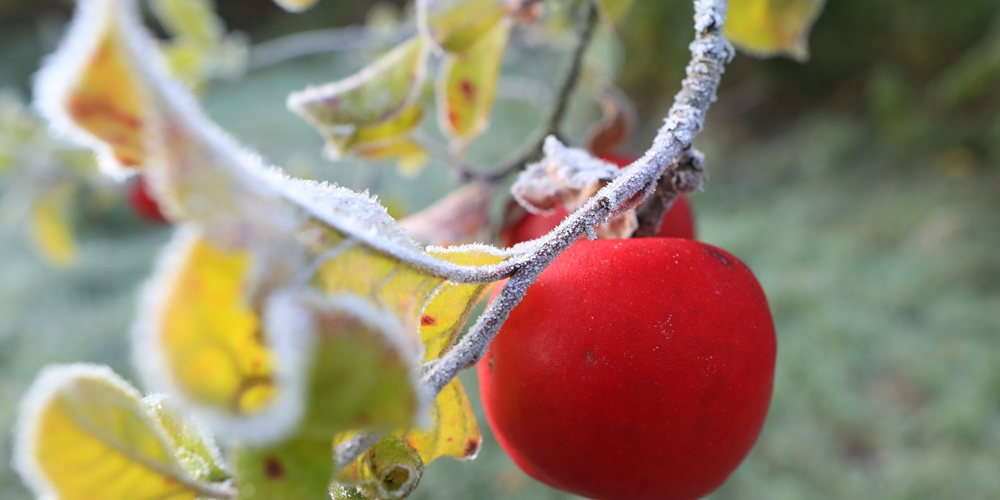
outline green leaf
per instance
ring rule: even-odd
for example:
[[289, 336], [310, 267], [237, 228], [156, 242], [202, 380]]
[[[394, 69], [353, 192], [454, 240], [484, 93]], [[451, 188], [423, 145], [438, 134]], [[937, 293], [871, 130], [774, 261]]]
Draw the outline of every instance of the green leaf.
[[498, 23], [484, 36], [465, 52], [448, 54], [443, 61], [437, 89], [438, 116], [441, 128], [451, 138], [453, 149], [460, 150], [477, 136], [488, 128], [489, 120], [493, 108], [500, 72], [510, 33], [512, 22], [506, 21]]
[[269, 330], [276, 336], [308, 337], [308, 350], [313, 356], [304, 368], [308, 374], [306, 414], [300, 429], [312, 435], [332, 436], [351, 429], [407, 427], [424, 407], [417, 385], [416, 368], [419, 351], [392, 313], [357, 296], [345, 294], [324, 295], [316, 290], [275, 295], [271, 300], [267, 315]]
[[225, 29], [221, 21], [215, 14], [214, 3], [210, 0], [151, 0], [150, 6], [159, 21], [172, 36], [181, 37], [206, 44], [216, 43], [222, 39]]
[[213, 438], [194, 422], [186, 411], [163, 395], [146, 396], [143, 401], [151, 410], [156, 419], [173, 443], [175, 450], [175, 455], [183, 468], [195, 478], [201, 481], [218, 482], [228, 480], [230, 476], [219, 450]]
[[805, 61], [809, 58], [808, 43], [809, 31], [823, 8], [824, 0], [731, 0], [729, 4], [728, 17], [725, 27], [725, 35], [735, 45], [746, 53], [760, 57], [786, 56], [799, 61]]
[[288, 500], [309, 499], [320, 500], [329, 497], [329, 488], [333, 476], [334, 462], [331, 440], [327, 438], [298, 436], [272, 446], [260, 447], [236, 446], [231, 453], [231, 461], [236, 472], [236, 486], [239, 494], [237, 498], [243, 500]]
[[335, 144], [350, 143], [359, 129], [384, 124], [406, 110], [419, 94], [423, 84], [428, 49], [427, 42], [421, 37], [415, 37], [399, 45], [359, 72], [343, 80], [315, 88], [311, 88], [291, 94], [288, 99], [288, 107], [315, 127], [326, 140]]
[[463, 52], [471, 48], [481, 37], [486, 36], [507, 13], [507, 9], [504, 0], [417, 0], [418, 23], [423, 34], [444, 50], [450, 52]]
[[398, 437], [390, 435], [385, 437], [337, 475], [331, 491], [334, 500], [385, 500], [406, 498], [418, 485], [424, 471], [424, 463], [418, 453], [409, 445]]

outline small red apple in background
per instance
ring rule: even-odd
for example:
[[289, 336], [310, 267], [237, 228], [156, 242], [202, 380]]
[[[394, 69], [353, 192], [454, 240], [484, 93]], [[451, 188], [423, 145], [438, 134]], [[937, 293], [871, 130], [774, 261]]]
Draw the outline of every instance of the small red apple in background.
[[128, 188], [128, 200], [134, 212], [146, 221], [157, 224], [168, 224], [169, 222], [163, 214], [155, 199], [150, 194], [148, 186], [143, 175], [137, 175]]
[[749, 268], [724, 250], [693, 240], [666, 238], [578, 241], [544, 271], [509, 317], [478, 367], [480, 387], [488, 420], [502, 447], [525, 472], [550, 486], [598, 500], [693, 500], [716, 490], [749, 452], [762, 427], [770, 403], [776, 352], [774, 327], [764, 294]]
[[[514, 222], [502, 229], [500, 236], [501, 244], [506, 247], [541, 237], [557, 226], [570, 213], [560, 206], [550, 215], [539, 215], [526, 213]], [[659, 230], [654, 236], [693, 239], [697, 236], [693, 212], [690, 203], [685, 196], [681, 195], [677, 198], [669, 211], [665, 214]], [[604, 159], [623, 167], [629, 165], [634, 159], [618, 156], [605, 156]], [[524, 210], [517, 206], [513, 210]]]

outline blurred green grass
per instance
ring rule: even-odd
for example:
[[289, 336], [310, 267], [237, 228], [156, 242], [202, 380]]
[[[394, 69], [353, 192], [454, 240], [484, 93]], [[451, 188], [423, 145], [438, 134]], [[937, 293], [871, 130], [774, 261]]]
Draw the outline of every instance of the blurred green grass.
[[[798, 116], [792, 125], [764, 134], [747, 132], [757, 125], [733, 110], [745, 95], [736, 90], [724, 95], [699, 146], [707, 152], [712, 178], [705, 193], [694, 196], [702, 240], [731, 250], [755, 271], [767, 292], [777, 326], [779, 351], [773, 404], [764, 432], [748, 459], [712, 499], [1000, 499], [1000, 269], [1000, 176], [995, 168], [977, 169], [959, 154], [924, 157], [921, 169], [910, 169], [858, 115], [824, 108]], [[0, 240], [0, 428], [10, 429], [20, 395], [45, 363], [83, 361], [104, 363], [131, 378], [128, 335], [137, 290], [170, 231], [144, 227], [122, 213], [87, 224], [81, 231], [82, 260], [78, 268], [66, 271], [46, 266], [19, 233], [6, 232]], [[237, 137], [292, 173], [334, 179], [353, 188], [367, 188], [412, 212], [432, 202], [455, 184], [445, 166], [431, 165], [415, 179], [400, 178], [389, 165], [331, 164], [320, 157], [320, 140], [310, 128], [283, 108], [286, 93], [346, 74], [363, 59], [316, 57], [253, 73], [245, 81], [214, 86], [206, 98], [207, 110]], [[444, 459], [430, 467], [414, 499], [540, 499], [569, 497], [532, 481], [516, 469], [497, 446], [480, 414], [487, 440], [478, 460], [467, 464]], [[490, 134], [476, 145], [475, 154], [484, 161], [501, 157], [527, 135], [539, 112], [526, 104], [502, 104]], [[0, 466], [0, 498], [16, 500], [30, 498], [10, 468]], [[0, 464], [9, 462], [10, 438], [4, 433], [0, 447]], [[474, 373], [462, 377], [476, 398]], [[742, 56], [736, 64], [753, 64]]]

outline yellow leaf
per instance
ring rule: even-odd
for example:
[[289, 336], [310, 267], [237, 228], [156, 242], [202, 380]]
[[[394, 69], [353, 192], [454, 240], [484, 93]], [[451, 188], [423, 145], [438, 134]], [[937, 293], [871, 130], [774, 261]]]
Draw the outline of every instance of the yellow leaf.
[[618, 24], [622, 21], [634, 2], [634, 0], [600, 0], [600, 4], [605, 14], [613, 24]]
[[316, 4], [319, 0], [275, 0], [275, 3], [290, 12], [301, 12], [310, 8]]
[[475, 458], [481, 446], [482, 439], [472, 406], [459, 379], [455, 378], [440, 392], [431, 408], [432, 426], [429, 430], [415, 429], [408, 431], [402, 438], [417, 451], [426, 465], [440, 457], [446, 456], [463, 460], [470, 460]]
[[345, 154], [372, 160], [389, 160], [394, 159], [398, 161], [400, 173], [407, 175], [416, 175], [428, 159], [428, 155], [424, 149], [411, 138], [410, 133], [420, 125], [423, 117], [423, 112], [418, 103], [414, 104], [386, 122], [371, 126], [358, 128], [354, 133], [348, 136], [328, 138], [326, 153], [332, 158], [338, 158]]
[[751, 55], [766, 57], [784, 55], [799, 61], [805, 61], [809, 58], [808, 43], [809, 31], [823, 8], [824, 0], [733, 0], [729, 4], [728, 17], [725, 27], [725, 35], [735, 45]]
[[352, 149], [354, 155], [372, 160], [396, 160], [398, 172], [402, 175], [409, 177], [417, 175], [429, 159], [428, 153], [414, 140], [408, 137], [400, 139], [367, 144], [359, 144]]
[[446, 51], [451, 52], [464, 52], [476, 44], [478, 40], [492, 30], [497, 23], [508, 13], [504, 0], [419, 0], [417, 4], [418, 23], [425, 36], [429, 38]]
[[345, 141], [349, 143], [359, 128], [372, 127], [385, 123], [406, 110], [418, 96], [423, 85], [428, 48], [426, 40], [421, 37], [414, 37], [399, 45], [357, 73], [345, 79], [319, 87], [306, 89], [289, 95], [287, 104], [290, 109], [315, 127], [326, 140], [339, 144]]
[[[136, 325], [134, 343], [140, 370], [155, 388], [181, 395], [218, 431], [240, 433], [245, 428], [256, 429], [267, 421], [267, 426], [255, 437], [263, 441], [276, 439], [294, 428], [301, 415], [301, 409], [286, 401], [299, 399], [304, 391], [296, 363], [304, 363], [305, 352], [288, 345], [295, 339], [279, 339], [276, 345], [269, 344], [259, 318], [258, 307], [252, 301], [259, 269], [252, 254], [248, 250], [229, 251], [218, 248], [192, 228], [183, 228], [165, 251], [154, 280], [148, 285], [143, 307]], [[284, 355], [281, 366], [278, 362], [279, 353]]]
[[31, 229], [36, 246], [51, 263], [61, 266], [73, 266], [78, 260], [78, 249], [73, 239], [72, 230], [66, 213], [72, 190], [71, 186], [63, 185], [49, 191], [35, 200], [32, 208]]
[[460, 150], [479, 134], [486, 130], [493, 107], [501, 68], [508, 41], [512, 23], [506, 20], [498, 23], [465, 52], [450, 54], [445, 57], [438, 84], [437, 97], [439, 122], [442, 129], [451, 138], [454, 149]]
[[[494, 284], [467, 284], [447, 282], [438, 291], [424, 310], [421, 319], [420, 335], [426, 348], [424, 362], [438, 358], [452, 347], [474, 306], [488, 291]], [[502, 261], [506, 258], [494, 249], [481, 245], [441, 248], [431, 247], [427, 251], [436, 257], [456, 264], [475, 266], [494, 264]]]
[[215, 496], [229, 491], [221, 486], [201, 482], [187, 473], [175, 457], [172, 444], [147, 407], [140, 402], [137, 391], [107, 368], [88, 365], [70, 365], [46, 369], [22, 402], [15, 448], [15, 465], [31, 489], [41, 498], [58, 498], [62, 500], [191, 500], [204, 496]]

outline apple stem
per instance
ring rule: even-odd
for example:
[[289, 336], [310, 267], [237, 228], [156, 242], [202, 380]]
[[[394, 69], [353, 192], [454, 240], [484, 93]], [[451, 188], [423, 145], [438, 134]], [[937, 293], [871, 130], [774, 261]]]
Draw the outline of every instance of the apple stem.
[[653, 193], [646, 202], [637, 212], [639, 226], [631, 237], [654, 237], [658, 232], [665, 216], [681, 193], [688, 193], [702, 190], [706, 175], [703, 152], [688, 147], [679, 163], [670, 169], [667, 175], [662, 176], [656, 185]]
[[[694, 0], [694, 21], [696, 37], [689, 47], [692, 54], [682, 86], [650, 149], [640, 158], [627, 167], [620, 176], [597, 192], [586, 204], [571, 215], [544, 237], [517, 245], [513, 249], [516, 256], [487, 273], [511, 278], [458, 344], [439, 359], [428, 363], [423, 370], [423, 389], [429, 395], [436, 395], [462, 370], [472, 366], [484, 356], [490, 343], [517, 304], [522, 300], [528, 288], [551, 262], [578, 239], [579, 235], [599, 223], [638, 195], [660, 185], [662, 177], [670, 180], [664, 184], [665, 192], [683, 188], [686, 183], [700, 183], [704, 171], [698, 154], [691, 149], [693, 139], [703, 129], [708, 108], [716, 99], [716, 94], [726, 63], [732, 59], [735, 51], [722, 34], [728, 4], [727, 0]], [[378, 439], [379, 434], [363, 433], [340, 445], [335, 450], [338, 464], [350, 463]]]

